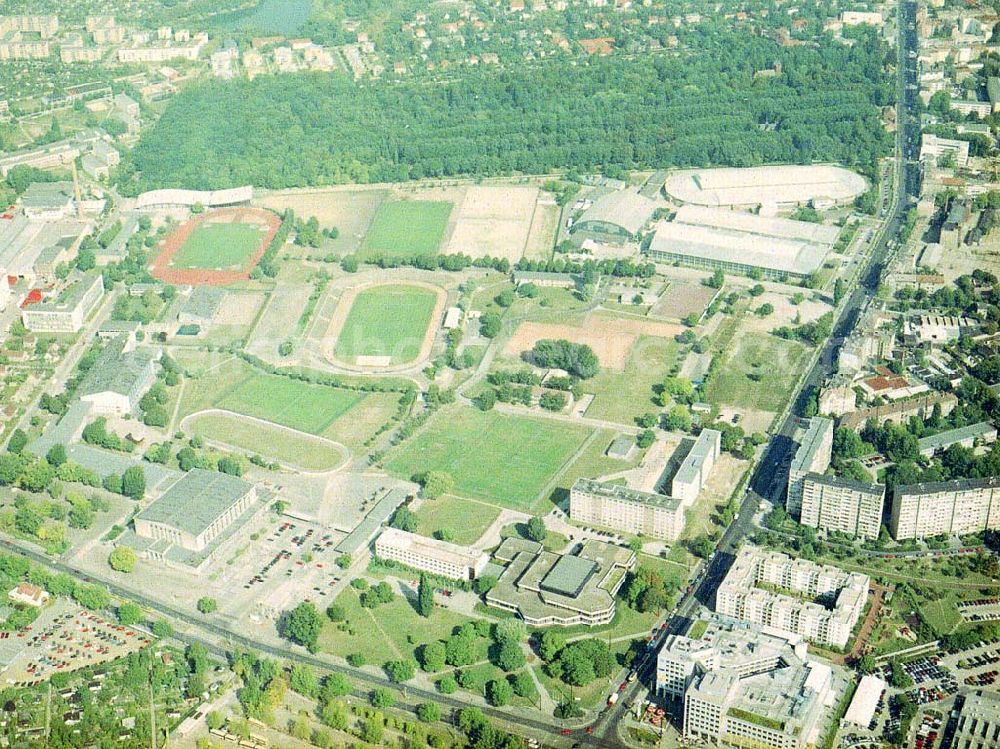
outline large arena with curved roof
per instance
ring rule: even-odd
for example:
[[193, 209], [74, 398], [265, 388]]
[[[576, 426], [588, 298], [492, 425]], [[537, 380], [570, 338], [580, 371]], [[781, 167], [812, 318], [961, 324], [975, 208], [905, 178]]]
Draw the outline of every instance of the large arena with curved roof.
[[664, 185], [665, 193], [677, 203], [710, 206], [745, 207], [767, 204], [790, 207], [811, 202], [841, 204], [852, 200], [866, 191], [868, 184], [863, 177], [845, 168], [832, 165], [781, 165], [744, 168], [717, 168], [679, 171], [669, 176]]

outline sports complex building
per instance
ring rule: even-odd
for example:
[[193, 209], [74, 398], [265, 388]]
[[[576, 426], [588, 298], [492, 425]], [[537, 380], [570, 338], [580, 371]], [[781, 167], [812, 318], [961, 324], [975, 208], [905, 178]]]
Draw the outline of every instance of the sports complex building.
[[656, 262], [677, 263], [693, 267], [747, 275], [759, 272], [769, 279], [806, 278], [819, 269], [831, 251], [841, 231], [839, 227], [758, 215], [728, 209], [695, 205], [682, 205], [672, 219], [658, 222], [646, 253]]
[[657, 202], [633, 190], [628, 189], [608, 193], [596, 198], [590, 206], [581, 215], [573, 227], [573, 232], [582, 231], [622, 240], [635, 239], [646, 224], [652, 219], [657, 207]]
[[760, 206], [787, 208], [808, 204], [821, 208], [849, 202], [866, 191], [868, 186], [865, 178], [847, 169], [831, 165], [778, 165], [746, 168], [724, 168], [689, 170], [674, 173], [665, 181], [664, 191], [676, 203], [707, 206], [748, 208]]

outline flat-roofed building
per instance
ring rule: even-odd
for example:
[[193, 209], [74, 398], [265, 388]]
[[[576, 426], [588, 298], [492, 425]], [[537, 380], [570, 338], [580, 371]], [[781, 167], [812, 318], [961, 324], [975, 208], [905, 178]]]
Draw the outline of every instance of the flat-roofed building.
[[62, 219], [73, 214], [75, 205], [73, 187], [72, 182], [52, 182], [50, 183], [32, 183], [19, 199], [24, 215], [30, 219], [50, 221]]
[[841, 229], [812, 223], [762, 216], [725, 209], [694, 205], [683, 205], [670, 220], [657, 223], [654, 236], [647, 250], [649, 257], [662, 262], [677, 262], [695, 267], [749, 274], [758, 270], [768, 278], [783, 279], [790, 277], [805, 278], [820, 268], [837, 239]]
[[857, 688], [846, 713], [843, 719], [844, 723], [863, 728], [867, 728], [875, 716], [881, 698], [887, 687], [886, 681], [872, 674], [863, 676]]
[[956, 722], [954, 737], [951, 744], [951, 749], [1000, 749], [1000, 694], [985, 690], [977, 690], [964, 695], [964, 701]]
[[721, 432], [711, 429], [703, 429], [699, 435], [690, 451], [681, 463], [671, 482], [671, 495], [681, 500], [684, 506], [688, 506], [695, 501], [702, 487], [707, 480], [714, 465], [720, 454], [721, 446]]
[[969, 141], [944, 138], [928, 133], [923, 133], [921, 142], [920, 159], [937, 162], [940, 158], [946, 155], [954, 155], [956, 167], [965, 167], [969, 161]]
[[494, 560], [506, 566], [497, 583], [486, 595], [487, 605], [517, 614], [530, 626], [571, 626], [576, 625], [597, 626], [609, 623], [614, 617], [616, 609], [616, 595], [629, 571], [635, 566], [635, 554], [627, 548], [592, 540], [586, 540], [575, 554], [561, 554], [545, 551], [540, 544], [515, 538], [506, 538], [494, 553]]
[[863, 193], [869, 186], [863, 177], [844, 168], [831, 165], [778, 165], [743, 168], [716, 168], [680, 171], [673, 174], [665, 182], [664, 191], [678, 203], [712, 206], [752, 207], [763, 205], [790, 207], [814, 202], [845, 204]]
[[786, 503], [786, 511], [797, 520], [800, 516], [802, 503], [803, 479], [807, 473], [823, 474], [831, 462], [834, 425], [833, 420], [822, 417], [814, 417], [809, 420], [807, 429], [799, 444], [789, 468], [789, 474]]
[[881, 12], [863, 11], [843, 11], [841, 14], [841, 22], [846, 26], [865, 24], [881, 27], [883, 23], [883, 16]]
[[99, 303], [104, 293], [103, 276], [98, 273], [82, 274], [71, 280], [63, 289], [53, 296], [40, 302], [23, 308], [21, 314], [23, 324], [32, 332], [56, 333], [61, 332], [77, 332], [81, 330], [86, 319]]
[[173, 484], [158, 498], [137, 514], [134, 520], [135, 532], [140, 537], [167, 541], [189, 551], [202, 551], [221, 533], [234, 522], [257, 500], [256, 486], [237, 477], [222, 473], [194, 468]]
[[972, 448], [977, 445], [989, 444], [997, 440], [997, 429], [989, 422], [981, 422], [945, 431], [918, 439], [918, 447], [922, 456], [930, 458], [937, 452], [956, 444], [966, 448]]
[[884, 506], [885, 486], [861, 482], [841, 477], [828, 476], [814, 473], [804, 475], [800, 522], [804, 525], [829, 532], [838, 532], [862, 539], [878, 539]]
[[91, 368], [83, 378], [77, 393], [81, 401], [89, 405], [91, 414], [122, 416], [126, 414], [135, 414], [142, 396], [155, 380], [155, 362], [160, 358], [160, 350], [134, 346], [134, 337], [124, 332], [119, 334], [104, 347]]
[[382, 559], [398, 562], [412, 568], [455, 580], [472, 580], [478, 577], [490, 559], [485, 552], [389, 527], [382, 531], [375, 542], [375, 555]]
[[931, 415], [935, 406], [940, 406], [941, 415], [946, 416], [952, 412], [959, 401], [953, 392], [934, 392], [907, 399], [857, 410], [843, 415], [838, 419], [838, 426], [860, 431], [870, 419], [879, 424], [889, 423], [900, 424], [906, 423], [913, 415], [923, 420]]
[[890, 516], [890, 531], [895, 540], [919, 539], [941, 535], [966, 535], [989, 529], [1000, 529], [1000, 478], [992, 477], [981, 479], [969, 479], [915, 484], [895, 487]]
[[818, 744], [825, 721], [826, 708], [834, 700], [835, 690], [832, 669], [828, 665], [809, 660], [804, 644], [779, 637], [755, 627], [745, 629], [726, 623], [709, 623], [703, 639], [672, 638], [659, 654], [658, 669], [662, 661], [675, 661], [675, 665], [691, 670], [683, 690], [683, 736], [686, 741], [701, 741], [732, 747], [765, 747], [769, 749], [804, 749]]
[[364, 518], [351, 531], [347, 536], [340, 540], [334, 548], [338, 555], [347, 555], [355, 562], [367, 553], [380, 529], [392, 516], [395, 512], [410, 496], [409, 492], [400, 488], [394, 488], [384, 493]]
[[965, 317], [949, 315], [927, 314], [921, 314], [907, 320], [904, 329], [904, 342], [913, 345], [942, 345], [959, 340], [963, 336], [972, 335], [978, 332], [979, 326], [975, 320]]
[[[854, 572], [849, 573], [832, 566], [817, 564], [776, 552], [771, 552], [748, 545], [741, 549], [716, 594], [716, 611], [723, 615], [792, 633], [819, 644], [843, 647], [847, 644], [866, 604], [870, 580], [867, 575]], [[787, 589], [788, 593], [774, 592]]]
[[570, 490], [570, 517], [578, 522], [606, 527], [628, 533], [672, 541], [678, 538], [684, 526], [684, 505], [678, 498], [631, 489], [624, 485], [579, 478]]

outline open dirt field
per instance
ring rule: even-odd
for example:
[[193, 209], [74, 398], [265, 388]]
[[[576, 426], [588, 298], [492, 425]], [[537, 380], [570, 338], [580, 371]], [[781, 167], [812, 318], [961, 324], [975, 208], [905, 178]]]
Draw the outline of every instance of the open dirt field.
[[692, 313], [701, 314], [714, 298], [718, 290], [702, 285], [677, 281], [672, 281], [662, 295], [652, 311], [654, 316], [680, 320]]
[[504, 257], [513, 262], [518, 261], [524, 253], [529, 236], [538, 193], [537, 188], [525, 186], [475, 186], [467, 189], [462, 202], [458, 205], [454, 228], [447, 246], [446, 253], [463, 253], [475, 257]]
[[272, 293], [265, 309], [248, 343], [248, 349], [255, 354], [269, 359], [274, 358], [278, 346], [296, 330], [296, 326], [313, 287], [305, 284], [281, 284]]
[[307, 219], [314, 215], [323, 228], [337, 227], [340, 235], [334, 240], [330, 240], [329, 247], [335, 252], [349, 254], [357, 251], [370, 227], [379, 206], [385, 199], [388, 193], [381, 190], [347, 190], [331, 188], [326, 190], [306, 191], [293, 190], [276, 192], [255, 200], [253, 204], [279, 211], [291, 208], [297, 216]]
[[559, 206], [554, 201], [546, 200], [539, 200], [536, 204], [535, 210], [524, 252], [524, 256], [530, 259], [539, 259], [546, 260], [551, 257], [557, 231], [560, 214]]
[[593, 315], [581, 326], [531, 322], [521, 323], [503, 350], [504, 355], [517, 357], [531, 349], [539, 339], [565, 339], [576, 343], [589, 345], [594, 351], [602, 366], [618, 370], [624, 369], [632, 346], [640, 336], [670, 338], [681, 332], [683, 326], [637, 319], [624, 319], [607, 316]]
[[[162, 248], [150, 267], [151, 274], [160, 281], [173, 284], [225, 285], [248, 279], [251, 271], [264, 253], [280, 227], [280, 219], [272, 212], [249, 208], [231, 208], [208, 211], [183, 224], [165, 238]], [[260, 229], [258, 246], [254, 250], [248, 249], [239, 269], [219, 269], [206, 265], [205, 253], [212, 250], [213, 242], [204, 243], [191, 258], [192, 265], [188, 267], [175, 266], [175, 259], [183, 257], [190, 239], [198, 232], [212, 226], [228, 229], [225, 224], [246, 224]]]

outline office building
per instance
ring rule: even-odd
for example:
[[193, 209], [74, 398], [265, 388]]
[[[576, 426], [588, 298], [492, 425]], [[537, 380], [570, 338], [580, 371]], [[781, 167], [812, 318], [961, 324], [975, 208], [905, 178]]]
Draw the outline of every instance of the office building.
[[570, 490], [570, 516], [573, 520], [590, 525], [596, 525], [632, 534], [671, 541], [676, 540], [683, 529], [684, 519], [683, 503], [677, 498], [635, 490], [620, 484], [600, 482], [580, 477]]
[[21, 313], [22, 321], [26, 328], [32, 332], [47, 333], [78, 332], [91, 312], [96, 308], [104, 293], [103, 276], [97, 273], [79, 275], [53, 296], [23, 308]]
[[870, 578], [860, 573], [849, 573], [832, 566], [817, 564], [776, 552], [770, 552], [746, 545], [739, 553], [729, 572], [716, 593], [716, 611], [726, 616], [796, 634], [819, 644], [843, 647], [847, 644], [866, 604]]
[[809, 422], [805, 433], [802, 437], [789, 468], [789, 475], [787, 491], [786, 510], [792, 517], [799, 519], [802, 505], [803, 479], [807, 473], [822, 474], [828, 469], [831, 460], [834, 425], [833, 420], [822, 417], [813, 417]]
[[803, 479], [803, 487], [800, 522], [804, 525], [828, 532], [838, 532], [866, 540], [878, 538], [883, 514], [885, 487], [878, 484], [866, 483], [844, 478], [811, 473], [807, 473]]
[[398, 562], [412, 568], [455, 580], [472, 580], [479, 576], [490, 559], [485, 552], [426, 537], [389, 527], [384, 530], [375, 541], [375, 555], [381, 559]]
[[993, 477], [982, 479], [969, 479], [915, 484], [895, 487], [891, 508], [889, 529], [895, 540], [920, 539], [941, 535], [966, 535], [989, 529], [1000, 529], [1000, 478]]

